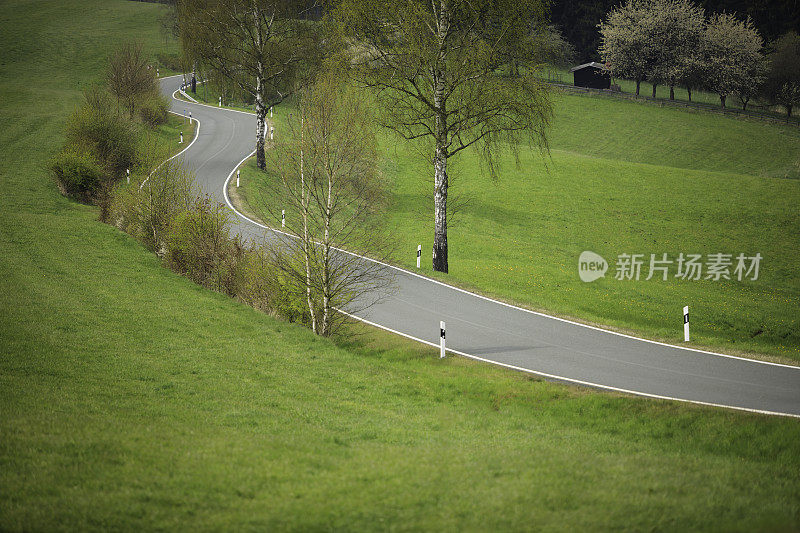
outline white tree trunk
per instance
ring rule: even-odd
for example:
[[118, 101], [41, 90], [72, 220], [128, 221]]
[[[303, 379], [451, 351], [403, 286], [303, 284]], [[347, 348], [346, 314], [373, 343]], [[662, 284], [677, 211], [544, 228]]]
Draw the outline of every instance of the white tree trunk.
[[435, 221], [433, 255], [433, 270], [448, 273], [448, 268], [447, 217], [447, 195], [448, 189], [447, 168], [447, 159], [443, 149], [437, 148], [434, 160], [434, 211]]
[[322, 282], [323, 298], [323, 315], [321, 327], [321, 334], [326, 337], [330, 331], [330, 322], [331, 318], [330, 311], [330, 296], [331, 292], [330, 281], [330, 266], [331, 253], [330, 232], [332, 205], [332, 191], [333, 185], [331, 176], [329, 174], [324, 225], [324, 234], [323, 267], [322, 272], [323, 278]]
[[266, 168], [265, 153], [266, 114], [267, 111], [263, 93], [264, 89], [264, 85], [261, 79], [257, 80], [256, 97], [256, 114], [257, 122], [256, 145], [256, 157], [257, 167], [262, 170]]
[[447, 167], [447, 143], [448, 139], [445, 91], [446, 40], [449, 29], [449, 17], [447, 4], [445, 0], [441, 0], [439, 4], [439, 15], [437, 23], [439, 54], [437, 65], [433, 70], [435, 121], [434, 125], [436, 145], [434, 157], [434, 212], [435, 220], [433, 254], [433, 270], [448, 273], [447, 213], [447, 194], [448, 190]]
[[306, 271], [306, 290], [307, 304], [309, 309], [312, 331], [317, 334], [317, 323], [312, 294], [311, 265], [311, 248], [314, 244], [310, 242], [308, 224], [310, 196], [310, 192], [306, 192], [303, 165], [303, 150], [302, 146], [303, 140], [303, 120], [301, 116], [301, 138], [300, 161], [301, 195], [301, 210], [303, 222], [303, 248]]

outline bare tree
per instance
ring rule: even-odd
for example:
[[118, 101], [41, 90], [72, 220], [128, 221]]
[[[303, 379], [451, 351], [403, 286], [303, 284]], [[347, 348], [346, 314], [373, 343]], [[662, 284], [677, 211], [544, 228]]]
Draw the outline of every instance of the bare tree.
[[289, 128], [269, 153], [269, 171], [277, 175], [272, 196], [271, 219], [278, 219], [278, 206], [287, 207], [286, 228], [291, 235], [273, 247], [274, 264], [295, 281], [298, 289], [304, 293], [313, 331], [324, 336], [332, 334], [346, 317], [340, 310], [352, 313], [370, 306], [391, 286], [391, 271], [383, 265], [346, 251], [359, 252], [383, 263], [388, 256], [390, 248], [380, 223], [380, 215], [385, 203], [385, 190], [376, 167], [377, 158], [374, 122], [362, 95], [352, 87], [344, 86], [332, 76], [326, 76], [301, 96], [299, 117], [290, 117]]
[[[354, 78], [374, 91], [383, 110], [382, 124], [408, 140], [427, 139], [432, 141], [434, 224], [433, 269], [442, 272], [448, 272], [448, 159], [474, 145], [479, 149], [491, 173], [496, 176], [495, 162], [499, 151], [507, 149], [515, 154], [520, 142], [526, 137], [546, 148], [546, 130], [551, 113], [546, 87], [534, 78], [533, 53], [513, 53], [514, 40], [521, 34], [520, 28], [543, 23], [544, 6], [540, 0], [402, 0], [392, 3], [376, 0], [342, 0], [334, 15], [349, 54], [348, 61]], [[496, 73], [511, 60], [516, 61], [522, 77], [501, 77]]]
[[257, 120], [256, 143], [257, 166], [261, 169], [265, 168], [265, 117], [269, 107], [279, 104], [296, 89], [297, 83], [316, 61], [318, 52], [318, 24], [305, 19], [305, 14], [317, 3], [313, 1], [253, 0], [179, 0], [177, 5], [181, 42], [186, 55], [203, 64], [208, 74], [213, 77], [224, 78], [228, 83], [254, 99]]
[[157, 81], [155, 71], [148, 67], [148, 63], [143, 54], [141, 43], [126, 43], [113, 52], [109, 59], [109, 66], [107, 74], [107, 79], [109, 90], [116, 98], [118, 103], [122, 101], [133, 118], [136, 102], [142, 97], [151, 94], [157, 94]]

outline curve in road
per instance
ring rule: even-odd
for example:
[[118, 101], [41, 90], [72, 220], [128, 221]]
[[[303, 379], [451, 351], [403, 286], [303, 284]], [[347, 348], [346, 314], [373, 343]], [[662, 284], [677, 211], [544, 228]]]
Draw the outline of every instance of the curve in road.
[[[408, 271], [387, 265], [395, 271], [397, 291], [353, 318], [429, 345], [438, 346], [440, 320], [446, 321], [448, 352], [557, 380], [649, 397], [682, 401], [769, 414], [800, 417], [800, 367], [759, 361], [659, 343], [597, 328], [523, 309], [462, 290]], [[171, 102], [172, 111], [179, 114], [190, 113], [200, 126], [196, 137], [182, 153], [185, 163], [194, 169], [198, 183], [205, 193], [230, 207], [234, 212], [233, 230], [247, 240], [275, 237], [280, 233], [244, 216], [234, 208], [227, 196], [227, 184], [237, 167], [253, 153], [256, 117], [249, 113], [180, 100], [175, 97], [181, 78], [176, 76], [160, 80], [162, 92]]]

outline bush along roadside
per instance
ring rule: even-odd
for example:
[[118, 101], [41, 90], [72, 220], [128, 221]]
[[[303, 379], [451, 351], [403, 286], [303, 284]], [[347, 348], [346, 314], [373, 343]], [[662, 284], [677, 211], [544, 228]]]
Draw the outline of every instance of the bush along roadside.
[[308, 324], [309, 315], [303, 304], [303, 296], [292, 281], [273, 268], [270, 256], [262, 247], [243, 243], [239, 237], [231, 235], [229, 214], [225, 207], [206, 196], [200, 195], [193, 176], [179, 161], [169, 160], [158, 166], [140, 182], [129, 184], [120, 181], [113, 191], [110, 222], [142, 243], [145, 247], [159, 256], [165, 266], [202, 286], [237, 299], [257, 309], [289, 321]]
[[155, 71], [146, 65], [139, 45], [124, 44], [110, 56], [106, 85], [95, 85], [84, 91], [84, 101], [67, 120], [65, 145], [50, 161], [48, 167], [61, 193], [79, 202], [96, 205], [100, 208], [99, 218], [129, 234], [159, 256], [165, 266], [202, 286], [238, 299], [260, 310], [289, 321], [309, 324], [309, 313], [304, 304], [304, 296], [294, 282], [274, 268], [269, 253], [257, 246], [247, 246], [239, 238], [231, 235], [229, 217], [225, 207], [200, 193], [193, 176], [177, 159], [166, 160], [171, 150], [159, 142], [157, 128], [169, 121], [168, 103], [158, 92]]
[[146, 163], [141, 147], [142, 139], [168, 120], [168, 103], [159, 93], [155, 73], [144, 60], [140, 45], [126, 44], [113, 53], [109, 60], [105, 85], [95, 85], [84, 91], [84, 102], [67, 120], [65, 144], [61, 151], [49, 161], [48, 167], [62, 194], [81, 202], [94, 204], [100, 207], [100, 219], [107, 222], [111, 203], [111, 192], [115, 184]]
[[[200, 193], [192, 174], [176, 159], [171, 159], [153, 131], [167, 120], [167, 103], [159, 94], [155, 73], [143, 59], [141, 45], [124, 44], [111, 55], [106, 76], [107, 86], [94, 86], [84, 93], [84, 103], [69, 117], [65, 148], [50, 162], [50, 169], [62, 193], [78, 201], [95, 204], [100, 208], [100, 220], [112, 224], [136, 238], [149, 250], [159, 256], [165, 266], [202, 286], [238, 299], [258, 309], [292, 322], [298, 322], [327, 337], [347, 318], [330, 310], [356, 299], [358, 295], [390, 284], [391, 280], [355, 263], [340, 262], [335, 265], [327, 259], [334, 243], [307, 229], [298, 233], [307, 237], [297, 250], [290, 246], [247, 245], [237, 236], [232, 236], [227, 208]], [[353, 231], [348, 225], [372, 212], [372, 198], [347, 198], [347, 206], [361, 205], [360, 218], [333, 218], [329, 203], [352, 190], [373, 191], [371, 187], [352, 186], [372, 163], [372, 150], [366, 150], [352, 162], [346, 178], [341, 184], [330, 177], [315, 176], [314, 183], [321, 202], [326, 196], [328, 218], [318, 213], [308, 213], [312, 220], [308, 228], [325, 227], [325, 237], [340, 230]], [[317, 100], [327, 101], [337, 87], [323, 85], [321, 90], [329, 91]], [[333, 131], [345, 130], [337, 121], [326, 126]], [[302, 153], [297, 146], [287, 145], [289, 152]], [[346, 151], [343, 145], [332, 148], [335, 153]], [[375, 142], [369, 134], [365, 143]], [[350, 101], [344, 108], [355, 109]]]

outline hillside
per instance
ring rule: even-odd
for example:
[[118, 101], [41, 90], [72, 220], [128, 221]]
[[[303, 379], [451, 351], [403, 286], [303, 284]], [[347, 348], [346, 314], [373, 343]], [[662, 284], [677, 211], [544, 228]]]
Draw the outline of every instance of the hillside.
[[798, 529], [800, 426], [796, 420], [619, 396], [551, 383], [457, 358], [437, 359], [431, 350], [367, 330], [352, 340], [324, 341], [303, 328], [281, 322], [173, 274], [131, 238], [97, 221], [97, 210], [62, 198], [42, 167], [61, 144], [64, 119], [80, 99], [80, 87], [101, 78], [105, 57], [116, 42], [138, 38], [151, 52], [176, 46], [162, 41], [157, 25], [159, 5], [119, 0], [6, 1], [0, 20], [0, 116], [6, 126], [0, 133], [0, 503], [0, 530], [353, 530], [620, 529], [707, 530]]

